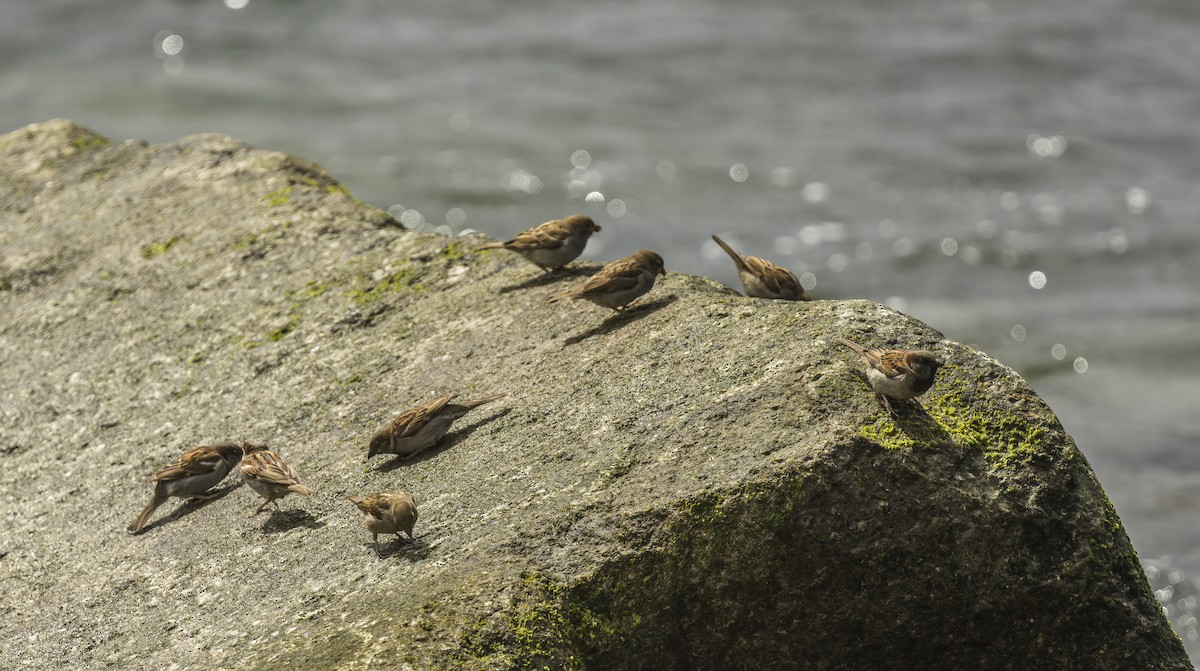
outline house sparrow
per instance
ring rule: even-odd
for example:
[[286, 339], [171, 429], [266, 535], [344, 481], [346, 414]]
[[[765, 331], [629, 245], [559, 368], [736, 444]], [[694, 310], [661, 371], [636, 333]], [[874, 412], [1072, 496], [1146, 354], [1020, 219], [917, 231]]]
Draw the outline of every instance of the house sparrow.
[[485, 244], [480, 249], [507, 249], [521, 254], [524, 258], [548, 272], [558, 271], [581, 254], [591, 234], [602, 230], [590, 217], [580, 214], [574, 214], [562, 219], [552, 220], [521, 232], [511, 240]]
[[640, 250], [631, 255], [608, 264], [582, 284], [570, 289], [554, 293], [549, 296], [549, 301], [554, 302], [564, 298], [583, 298], [597, 304], [620, 312], [626, 310], [629, 304], [653, 288], [657, 275], [666, 275], [662, 257], [657, 253], [646, 250]]
[[754, 297], [803, 301], [811, 300], [811, 296], [806, 292], [797, 277], [788, 269], [757, 257], [741, 255], [716, 235], [711, 235], [712, 239], [729, 255], [737, 268], [740, 280], [747, 295]]
[[457, 395], [446, 395], [427, 404], [414, 407], [404, 412], [376, 432], [369, 444], [368, 459], [378, 454], [395, 454], [407, 459], [438, 443], [445, 435], [453, 423], [474, 408], [505, 396], [501, 394], [486, 397], [469, 403], [450, 403]]
[[149, 479], [156, 483], [152, 498], [132, 523], [126, 529], [134, 534], [143, 528], [155, 510], [170, 497], [188, 498], [199, 501], [208, 500], [216, 495], [206, 493], [224, 479], [229, 472], [242, 458], [243, 448], [235, 444], [221, 444], [193, 448], [182, 454], [177, 460], [155, 472]]
[[240, 469], [246, 483], [266, 500], [250, 516], [258, 515], [268, 504], [274, 503], [278, 507], [277, 500], [292, 492], [307, 496], [312, 495], [312, 490], [300, 484], [297, 471], [276, 453], [263, 444], [245, 443], [244, 448], [244, 457]]
[[401, 530], [408, 535], [409, 540], [413, 539], [412, 530], [417, 520], [418, 514], [413, 498], [403, 491], [379, 493], [364, 497], [350, 496], [346, 497], [358, 507], [367, 530], [373, 534], [373, 540], [378, 552], [378, 534], [396, 534], [398, 540], [403, 540], [400, 534]]
[[868, 364], [867, 375], [870, 384], [874, 391], [882, 397], [885, 406], [891, 414], [896, 414], [888, 400], [909, 400], [914, 399], [927, 391], [932, 387], [937, 369], [945, 365], [933, 352], [925, 350], [908, 350], [892, 349], [886, 350], [866, 349], [842, 337], [838, 342], [856, 352]]

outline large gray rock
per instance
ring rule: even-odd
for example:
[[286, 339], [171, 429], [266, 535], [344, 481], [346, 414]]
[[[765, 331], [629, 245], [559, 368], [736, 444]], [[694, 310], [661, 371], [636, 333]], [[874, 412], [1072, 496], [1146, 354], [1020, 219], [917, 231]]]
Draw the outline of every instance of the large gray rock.
[[[549, 281], [508, 251], [477, 252], [482, 237], [452, 238], [406, 231], [385, 214], [355, 200], [316, 164], [211, 134], [160, 146], [111, 142], [71, 122], [52, 120], [0, 137], [0, 479], [5, 523], [0, 530], [0, 668], [377, 669], [721, 669], [754, 668], [1188, 669], [1190, 664], [1150, 592], [1120, 521], [1083, 457], [1049, 409], [1012, 370], [900, 313], [866, 301], [794, 303], [747, 299], [703, 278], [669, 274], [634, 313], [620, 318], [587, 303], [546, 304], [546, 294], [581, 277]], [[191, 446], [227, 440], [268, 441], [294, 463], [315, 496], [286, 498], [282, 512], [248, 517], [259, 499], [231, 476], [222, 498], [198, 507], [171, 500], [140, 536], [123, 531], [151, 493], [146, 476]], [[842, 335], [874, 345], [928, 346], [950, 361], [923, 405], [891, 419], [866, 387], [854, 355], [834, 343]], [[364, 461], [372, 430], [396, 413], [441, 392], [508, 395], [463, 418], [442, 445], [409, 462]], [[393, 489], [411, 492], [420, 507], [415, 544], [388, 543], [378, 556], [346, 495]]]

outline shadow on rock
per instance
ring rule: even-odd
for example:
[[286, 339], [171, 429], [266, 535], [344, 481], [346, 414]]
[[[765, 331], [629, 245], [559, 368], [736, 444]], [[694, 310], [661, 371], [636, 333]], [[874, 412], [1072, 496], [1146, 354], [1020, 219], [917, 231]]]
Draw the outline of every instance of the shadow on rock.
[[[394, 537], [391, 543], [381, 543], [377, 549], [377, 553], [380, 559], [389, 559], [397, 557], [414, 563], [428, 558], [432, 548], [421, 539], [403, 540]], [[368, 544], [369, 548], [373, 544]]]
[[955, 441], [947, 431], [934, 419], [922, 405], [915, 401], [905, 402], [891, 401], [896, 411], [892, 418], [897, 427], [907, 436], [915, 441], [924, 442], [931, 444], [954, 445]]
[[611, 315], [599, 324], [586, 332], [568, 338], [564, 341], [564, 345], [574, 345], [594, 336], [608, 334], [629, 323], [639, 320], [664, 308], [678, 300], [677, 296], [673, 294], [666, 297], [634, 307], [625, 311]]
[[318, 519], [306, 510], [300, 509], [292, 509], [288, 510], [273, 510], [270, 517], [263, 525], [262, 530], [266, 533], [279, 533], [300, 527], [305, 527], [311, 529], [316, 529], [324, 527], [326, 523]]
[[498, 419], [511, 412], [512, 408], [505, 408], [494, 414], [450, 432], [437, 444], [420, 452], [416, 456], [406, 457], [396, 457], [376, 467], [376, 472], [389, 472], [402, 466], [421, 462], [432, 458], [449, 449], [463, 440], [478, 428]]
[[554, 283], [572, 277], [589, 276], [597, 272], [598, 267], [585, 265], [568, 268], [551, 273], [543, 272], [536, 276], [516, 284], [506, 286], [499, 289], [497, 293], [504, 294], [521, 290], [539, 287]]
[[182, 502], [169, 514], [149, 523], [134, 535], [141, 535], [153, 529], [177, 520], [223, 498], [243, 485], [243, 481], [239, 480], [231, 484], [213, 491], [212, 498], [203, 501], [191, 500], [186, 500]]

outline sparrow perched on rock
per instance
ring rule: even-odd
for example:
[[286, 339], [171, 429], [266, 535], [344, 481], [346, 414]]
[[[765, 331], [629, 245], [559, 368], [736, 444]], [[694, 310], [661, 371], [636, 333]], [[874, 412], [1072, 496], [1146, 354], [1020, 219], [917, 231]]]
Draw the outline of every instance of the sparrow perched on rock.
[[398, 416], [376, 432], [369, 444], [368, 459], [378, 454], [395, 454], [407, 459], [438, 443], [445, 435], [453, 423], [474, 408], [505, 396], [501, 394], [487, 397], [466, 403], [449, 403], [458, 395], [447, 395], [420, 406], [413, 407]]
[[246, 483], [266, 500], [250, 516], [258, 515], [268, 504], [274, 502], [278, 509], [277, 500], [292, 492], [310, 497], [312, 490], [300, 484], [297, 471], [281, 457], [264, 444], [245, 443], [244, 448], [244, 455], [240, 470]]
[[211, 499], [215, 496], [206, 492], [217, 485], [242, 458], [243, 450], [241, 446], [231, 443], [197, 447], [184, 452], [177, 460], [155, 472], [150, 479], [156, 485], [151, 499], [133, 522], [126, 528], [134, 534], [143, 528], [155, 510], [170, 497], [188, 498], [199, 501]]
[[811, 300], [811, 296], [806, 292], [797, 277], [788, 269], [755, 256], [742, 256], [716, 235], [711, 235], [712, 239], [730, 256], [736, 267], [745, 292], [748, 296], [764, 298], [803, 301]]
[[626, 310], [629, 304], [649, 291], [653, 286], [658, 275], [666, 275], [662, 257], [657, 253], [646, 250], [640, 250], [631, 255], [608, 264], [582, 284], [570, 289], [554, 293], [549, 296], [549, 301], [553, 302], [566, 298], [579, 298], [586, 299], [594, 303], [620, 312]]
[[581, 254], [590, 236], [602, 230], [590, 217], [580, 214], [574, 214], [562, 219], [551, 220], [521, 232], [511, 240], [485, 244], [480, 249], [507, 249], [521, 254], [524, 258], [548, 272], [558, 271]]
[[418, 514], [413, 498], [403, 491], [379, 493], [364, 497], [348, 496], [349, 500], [357, 506], [368, 531], [373, 534], [373, 540], [378, 552], [378, 534], [396, 534], [398, 540], [404, 540], [400, 535], [401, 530], [408, 535], [409, 540], [413, 539], [412, 530], [417, 520]]
[[889, 400], [912, 400], [924, 393], [932, 387], [937, 370], [946, 364], [932, 352], [926, 350], [876, 349], [867, 349], [841, 337], [837, 342], [857, 352], [868, 366], [867, 373], [868, 381], [875, 392], [881, 396], [889, 413], [896, 414]]

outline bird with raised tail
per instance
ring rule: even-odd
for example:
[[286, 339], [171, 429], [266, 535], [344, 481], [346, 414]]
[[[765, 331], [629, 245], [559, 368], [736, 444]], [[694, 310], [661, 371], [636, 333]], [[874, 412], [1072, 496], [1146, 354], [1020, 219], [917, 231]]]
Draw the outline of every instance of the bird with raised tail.
[[530, 262], [549, 272], [561, 271], [565, 265], [578, 257], [583, 251], [591, 235], [602, 230], [590, 217], [582, 214], [574, 214], [564, 218], [549, 221], [518, 233], [512, 240], [483, 244], [480, 249], [505, 249], [518, 253]]
[[788, 269], [755, 256], [741, 255], [715, 234], [711, 238], [729, 255], [738, 270], [739, 278], [747, 295], [753, 297], [802, 301], [808, 301], [812, 298], [804, 289], [798, 278]]
[[368, 459], [378, 454], [394, 454], [408, 459], [441, 441], [453, 423], [474, 408], [501, 398], [503, 394], [489, 396], [474, 401], [462, 403], [450, 403], [458, 395], [450, 394], [405, 411], [375, 433], [369, 444]]
[[171, 497], [187, 498], [194, 501], [208, 500], [217, 495], [208, 493], [210, 489], [220, 483], [234, 466], [242, 459], [243, 449], [238, 444], [229, 443], [191, 448], [172, 463], [156, 471], [150, 478], [156, 485], [151, 499], [127, 529], [130, 533], [137, 533], [144, 527], [155, 510]]
[[945, 363], [929, 350], [877, 349], [868, 349], [844, 338], [839, 338], [837, 342], [855, 351], [867, 365], [867, 379], [873, 390], [880, 395], [889, 413], [896, 414], [889, 400], [913, 401], [932, 387], [936, 373]]
[[653, 251], [640, 250], [629, 256], [609, 263], [583, 283], [573, 288], [551, 294], [548, 299], [551, 303], [565, 298], [584, 299], [619, 312], [627, 310], [632, 302], [652, 289], [658, 276], [666, 274], [662, 257]]
[[310, 496], [313, 490], [299, 483], [298, 471], [279, 455], [264, 444], [245, 443], [244, 454], [240, 470], [246, 483], [265, 500], [250, 516], [258, 515], [267, 505], [274, 503], [278, 510], [278, 500], [291, 493]]
[[412, 497], [405, 492], [396, 491], [373, 494], [365, 497], [353, 496], [346, 497], [358, 508], [367, 531], [373, 534], [373, 541], [378, 552], [378, 535], [383, 534], [395, 534], [398, 540], [403, 541], [400, 532], [407, 534], [409, 541], [414, 539], [412, 532], [418, 516], [416, 505]]

